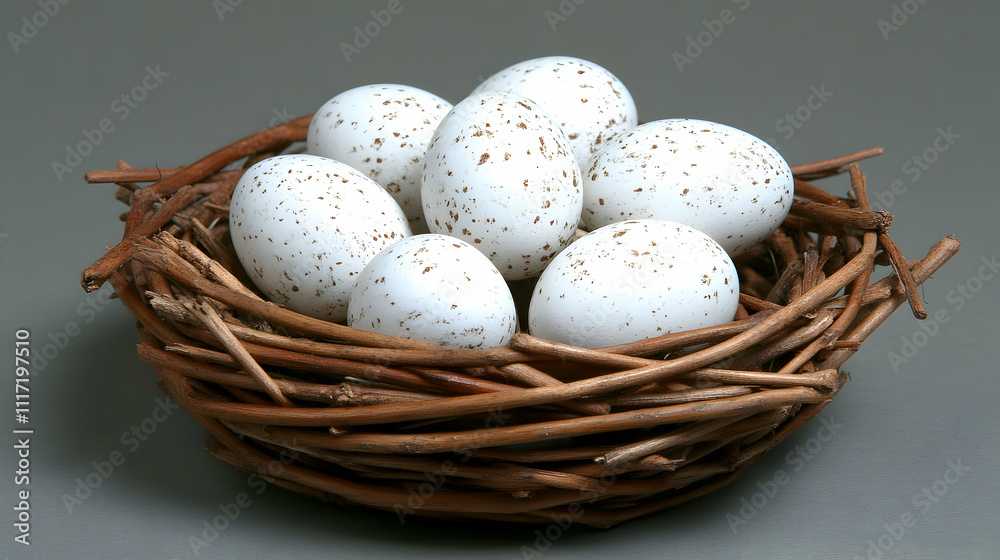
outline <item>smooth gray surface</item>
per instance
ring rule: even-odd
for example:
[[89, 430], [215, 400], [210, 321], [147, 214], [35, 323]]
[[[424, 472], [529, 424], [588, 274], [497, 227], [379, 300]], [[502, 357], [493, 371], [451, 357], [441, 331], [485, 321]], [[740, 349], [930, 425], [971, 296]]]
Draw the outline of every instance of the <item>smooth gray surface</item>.
[[[50, 18], [39, 16], [41, 1], [2, 2], [0, 61], [0, 185], [0, 284], [3, 288], [1, 346], [12, 354], [15, 329], [31, 329], [33, 348], [52, 357], [31, 378], [30, 548], [14, 543], [15, 482], [13, 368], [3, 369], [0, 419], [8, 432], [0, 456], [0, 554], [10, 558], [246, 558], [523, 558], [537, 538], [533, 528], [453, 525], [415, 520], [401, 526], [393, 516], [325, 505], [278, 489], [250, 486], [245, 475], [202, 453], [203, 429], [181, 411], [163, 416], [152, 370], [136, 358], [134, 321], [118, 303], [89, 302], [78, 282], [81, 271], [121, 237], [113, 186], [83, 184], [85, 170], [112, 168], [120, 158], [141, 167], [182, 165], [275, 122], [278, 115], [305, 115], [342, 90], [365, 83], [396, 82], [422, 87], [457, 102], [485, 76], [519, 60], [563, 53], [592, 60], [618, 74], [636, 98], [641, 120], [680, 116], [717, 120], [772, 140], [791, 163], [812, 161], [879, 144], [887, 153], [863, 164], [872, 192], [896, 216], [892, 235], [908, 258], [920, 257], [938, 239], [952, 232], [963, 240], [962, 252], [921, 290], [929, 312], [945, 320], [929, 337], [902, 307], [846, 365], [853, 379], [824, 412], [725, 489], [690, 504], [604, 531], [572, 526], [541, 553], [543, 558], [867, 558], [881, 537], [885, 558], [1000, 558], [1000, 444], [996, 356], [999, 277], [982, 263], [997, 258], [996, 149], [1000, 4], [988, 2], [780, 2], [716, 0], [696, 3], [612, 2], [410, 2], [349, 62], [340, 48], [389, 3], [245, 2], [219, 15], [220, 2], [69, 2]], [[252, 501], [198, 556], [188, 540], [243, 493]], [[59, 180], [52, 167], [106, 117], [114, 127], [72, 171]], [[736, 17], [681, 70], [674, 58], [726, 8]], [[116, 452], [123, 460], [91, 494], [68, 510], [65, 498]], [[141, 84], [149, 66], [167, 74], [126, 117], [118, 98]], [[933, 147], [941, 129], [957, 136], [947, 150], [925, 152], [935, 161], [917, 176], [913, 159]], [[24, 43], [10, 37], [23, 31], [25, 17], [47, 22]], [[893, 363], [890, 353], [905, 353], [904, 338], [921, 344], [911, 360]], [[846, 177], [819, 183], [835, 195], [847, 192]], [[744, 501], [763, 505], [733, 530]], [[760, 493], [780, 471], [788, 478], [770, 497]], [[807, 111], [812, 87], [833, 93]], [[793, 129], [781, 120], [798, 111], [809, 118]], [[152, 430], [143, 442], [126, 435], [133, 425]], [[968, 468], [960, 478], [948, 472], [949, 461]], [[932, 502], [918, 496], [924, 488], [944, 494]], [[914, 526], [892, 526], [910, 512]], [[831, 438], [823, 423], [840, 425]]]

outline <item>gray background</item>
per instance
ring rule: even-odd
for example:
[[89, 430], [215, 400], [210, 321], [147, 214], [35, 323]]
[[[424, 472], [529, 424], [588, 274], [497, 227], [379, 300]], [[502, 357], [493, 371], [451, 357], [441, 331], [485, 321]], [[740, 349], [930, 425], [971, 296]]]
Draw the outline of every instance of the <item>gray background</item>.
[[[138, 167], [183, 165], [287, 116], [308, 114], [341, 90], [370, 82], [396, 82], [422, 87], [457, 102], [484, 77], [519, 60], [563, 53], [598, 62], [618, 75], [631, 90], [643, 120], [682, 116], [717, 120], [771, 140], [792, 164], [811, 161], [878, 145], [887, 153], [864, 163], [873, 197], [897, 217], [891, 233], [908, 258], [921, 257], [934, 241], [952, 232], [963, 240], [962, 252], [921, 290], [929, 311], [944, 319], [928, 337], [905, 307], [894, 315], [845, 366], [853, 378], [833, 404], [730, 486], [693, 503], [604, 531], [572, 526], [540, 553], [545, 558], [867, 558], [881, 539], [885, 558], [1000, 558], [1000, 495], [996, 352], [999, 280], [982, 264], [997, 254], [995, 178], [1000, 4], [995, 3], [885, 0], [866, 2], [739, 1], [667, 2], [410, 2], [348, 61], [342, 50], [388, 1], [321, 3], [244, 1], [228, 12], [221, 2], [70, 2], [49, 18], [38, 1], [2, 2], [0, 61], [0, 185], [1, 347], [12, 352], [15, 329], [30, 329], [34, 350], [49, 354], [31, 377], [31, 548], [14, 543], [13, 367], [5, 366], [0, 391], [0, 422], [7, 432], [0, 447], [0, 554], [12, 558], [520, 558], [538, 539], [533, 528], [469, 526], [414, 520], [401, 526], [394, 516], [326, 505], [282, 490], [248, 485], [247, 476], [202, 452], [203, 430], [181, 411], [160, 418], [154, 372], [136, 358], [134, 321], [117, 302], [86, 299], [78, 275], [122, 235], [113, 186], [83, 184], [85, 170], [112, 168], [120, 158]], [[58, 178], [52, 166], [106, 117], [115, 126], [71, 172]], [[196, 556], [189, 541], [243, 492], [252, 502]], [[736, 16], [680, 69], [675, 59], [727, 8]], [[149, 66], [167, 74], [126, 117], [115, 101], [141, 84]], [[101, 485], [68, 509], [65, 500], [89, 476]], [[124, 460], [104, 479], [95, 468], [117, 452]], [[845, 194], [848, 180], [843, 176], [818, 183], [834, 194]], [[754, 499], [761, 507], [734, 530], [730, 522]], [[759, 494], [780, 470], [789, 480], [769, 496]], [[144, 440], [121, 438], [132, 426], [155, 428]], [[953, 135], [946, 152], [932, 149], [941, 130]], [[916, 524], [892, 535], [889, 528], [910, 513]], [[808, 109], [812, 87], [830, 92]], [[917, 177], [914, 157], [934, 160]], [[926, 488], [943, 494], [933, 502], [917, 497]], [[801, 124], [789, 129], [782, 120], [798, 111]], [[22, 17], [45, 23], [32, 34]], [[963, 467], [961, 478], [948, 473], [949, 461]], [[903, 340], [920, 343], [913, 357]], [[832, 437], [820, 427], [838, 425]]]

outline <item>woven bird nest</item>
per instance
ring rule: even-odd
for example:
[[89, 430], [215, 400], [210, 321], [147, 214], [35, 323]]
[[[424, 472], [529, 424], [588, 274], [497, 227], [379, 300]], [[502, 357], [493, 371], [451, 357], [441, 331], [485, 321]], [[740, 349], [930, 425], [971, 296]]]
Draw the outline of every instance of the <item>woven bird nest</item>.
[[[793, 168], [796, 196], [789, 218], [763, 243], [737, 259], [741, 288], [739, 312], [732, 323], [594, 350], [555, 343], [518, 332], [508, 346], [479, 350], [456, 350], [360, 330], [304, 316], [261, 298], [232, 251], [227, 223], [229, 198], [243, 171], [262, 159], [297, 149], [307, 134], [309, 115], [244, 138], [184, 168], [137, 169], [120, 162], [118, 169], [88, 173], [87, 181], [118, 184], [116, 198], [128, 204], [123, 240], [83, 273], [82, 284], [90, 292], [110, 280], [119, 299], [138, 320], [140, 358], [153, 366], [160, 378], [160, 389], [201, 423], [209, 433], [208, 453], [269, 482], [317, 498], [391, 511], [402, 520], [411, 515], [548, 524], [555, 518], [604, 527], [678, 504], [724, 486], [828, 404], [848, 378], [840, 367], [896, 308], [908, 301], [918, 319], [925, 317], [916, 288], [956, 253], [960, 243], [950, 235], [933, 246], [924, 259], [907, 262], [887, 234], [891, 215], [870, 210], [857, 161], [881, 153], [879, 148]], [[830, 195], [806, 181], [841, 174], [846, 198]], [[887, 266], [884, 279], [870, 280], [878, 265]]]

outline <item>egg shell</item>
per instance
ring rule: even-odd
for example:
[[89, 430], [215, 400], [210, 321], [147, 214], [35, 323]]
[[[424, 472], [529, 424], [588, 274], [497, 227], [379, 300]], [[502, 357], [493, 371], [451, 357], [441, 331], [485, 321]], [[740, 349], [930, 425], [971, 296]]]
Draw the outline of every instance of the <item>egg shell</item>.
[[347, 163], [377, 182], [390, 193], [403, 210], [409, 220], [411, 231], [418, 233], [427, 231], [419, 196], [424, 153], [427, 145], [440, 121], [453, 106], [450, 102], [428, 91], [411, 86], [396, 84], [371, 84], [344, 91], [323, 104], [316, 113], [308, 129], [307, 138], [307, 152]]
[[239, 180], [232, 197], [229, 218], [230, 232], [235, 252], [254, 283], [269, 299], [299, 313], [335, 322], [346, 320], [349, 296], [363, 267], [385, 247], [410, 235], [405, 215], [388, 193], [376, 183], [347, 164], [313, 155], [281, 155], [264, 160], [250, 167]]
[[617, 135], [635, 128], [638, 124], [637, 108], [631, 95], [621, 80], [608, 70], [593, 62], [569, 56], [546, 56], [517, 63], [489, 76], [472, 93], [502, 90], [519, 94], [535, 102], [551, 115], [567, 135], [580, 166], [586, 166], [594, 153], [605, 143]]
[[549, 260], [572, 241], [582, 207], [582, 196], [580, 172], [565, 135], [546, 113], [525, 98], [508, 92], [485, 92], [465, 98], [443, 119], [427, 149], [421, 194], [425, 217], [432, 232], [455, 236], [468, 242], [485, 254], [509, 281], [539, 275]]
[[435, 234], [422, 234], [407, 238], [388, 247], [371, 260], [361, 273], [349, 305], [348, 324], [355, 328], [428, 342], [450, 348], [477, 349], [506, 345], [515, 332], [517, 323], [514, 299], [500, 273], [485, 256], [469, 244], [450, 236]]
[[692, 119], [667, 119], [646, 123], [612, 141], [598, 152], [585, 172], [583, 223], [591, 230], [622, 220], [650, 218], [680, 222], [705, 232], [717, 241], [732, 255], [737, 255], [761, 242], [783, 222], [792, 205], [794, 184], [789, 166], [780, 154], [765, 142], [741, 130], [714, 122]]
[[582, 237], [557, 256], [539, 278], [529, 305], [528, 317], [529, 331], [536, 337], [587, 348], [599, 348], [641, 340], [676, 332], [718, 325], [734, 319], [739, 299], [738, 275], [732, 260], [719, 244], [700, 231], [678, 223], [647, 219], [622, 222], [600, 228]]

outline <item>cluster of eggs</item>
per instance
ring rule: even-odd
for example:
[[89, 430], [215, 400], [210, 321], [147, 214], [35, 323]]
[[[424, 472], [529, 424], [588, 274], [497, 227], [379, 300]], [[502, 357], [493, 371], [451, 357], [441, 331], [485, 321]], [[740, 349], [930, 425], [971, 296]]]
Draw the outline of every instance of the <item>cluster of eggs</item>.
[[731, 321], [738, 305], [738, 278], [732, 257], [763, 241], [785, 219], [792, 202], [793, 178], [786, 162], [770, 145], [741, 130], [709, 121], [679, 118], [639, 123], [635, 103], [621, 80], [601, 66], [578, 58], [553, 56], [524, 61], [491, 75], [457, 105], [420, 88], [393, 84], [366, 85], [340, 93], [320, 107], [309, 126], [306, 154], [272, 156], [247, 169], [234, 191], [230, 208], [230, 229], [235, 252], [258, 288], [272, 300], [301, 313], [371, 331], [421, 340], [452, 348], [485, 348], [507, 344], [520, 324], [510, 283], [523, 280], [533, 283], [525, 324], [534, 336], [589, 348], [598, 348]]

